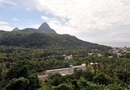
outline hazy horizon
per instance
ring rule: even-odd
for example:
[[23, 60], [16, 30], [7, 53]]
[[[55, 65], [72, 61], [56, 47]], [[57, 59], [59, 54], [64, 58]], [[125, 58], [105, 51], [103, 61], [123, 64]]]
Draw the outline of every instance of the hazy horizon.
[[130, 43], [128, 42], [100, 42], [100, 44], [102, 44], [113, 47], [130, 47]]

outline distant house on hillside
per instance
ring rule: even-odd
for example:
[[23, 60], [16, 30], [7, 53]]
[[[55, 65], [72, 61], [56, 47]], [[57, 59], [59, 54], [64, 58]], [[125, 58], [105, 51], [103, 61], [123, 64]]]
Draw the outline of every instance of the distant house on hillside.
[[99, 53], [98, 52], [97, 56], [100, 57], [103, 55]]
[[121, 53], [117, 53], [117, 57], [119, 57], [123, 55]]
[[68, 55], [67, 57], [67, 55], [63, 55], [65, 60], [68, 59], [73, 59], [73, 56], [72, 55]]
[[88, 55], [93, 55], [93, 53], [88, 53]]
[[108, 58], [113, 58], [113, 56], [108, 56]]

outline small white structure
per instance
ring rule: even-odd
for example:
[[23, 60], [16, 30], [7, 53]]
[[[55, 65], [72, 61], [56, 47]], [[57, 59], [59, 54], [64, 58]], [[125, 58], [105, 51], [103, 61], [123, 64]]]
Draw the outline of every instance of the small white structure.
[[73, 59], [73, 56], [71, 55], [67, 56], [66, 55], [64, 59], [66, 60], [67, 59]]

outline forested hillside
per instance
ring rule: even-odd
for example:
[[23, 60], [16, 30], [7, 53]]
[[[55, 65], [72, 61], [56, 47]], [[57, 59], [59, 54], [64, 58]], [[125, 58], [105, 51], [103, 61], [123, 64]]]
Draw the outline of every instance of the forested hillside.
[[110, 49], [110, 47], [105, 46], [92, 43], [80, 40], [74, 36], [67, 35], [65, 34], [66, 35], [52, 34], [46, 34], [39, 31], [35, 29], [28, 29], [30, 28], [22, 30], [21, 31], [9, 32], [1, 32], [0, 45], [10, 46], [14, 46], [31, 47], [35, 47], [44, 48], [49, 47], [49, 48], [53, 47], [53, 48], [70, 49], [84, 48], [88, 49], [97, 49], [105, 51], [106, 50]]

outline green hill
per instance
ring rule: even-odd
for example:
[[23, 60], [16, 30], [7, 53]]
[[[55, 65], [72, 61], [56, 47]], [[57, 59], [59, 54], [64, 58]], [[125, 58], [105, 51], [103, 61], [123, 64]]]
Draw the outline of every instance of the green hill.
[[30, 47], [47, 48], [54, 48], [71, 49], [76, 49], [80, 48], [93, 49], [106, 50], [110, 48], [110, 47], [105, 46], [92, 43], [84, 41], [83, 41], [79, 39], [74, 36], [69, 35], [65, 34], [64, 35], [54, 34], [50, 34], [44, 33], [36, 29], [26, 28], [26, 29], [13, 32], [5, 32], [1, 31], [0, 34], [0, 45], [11, 46], [15, 46]]

